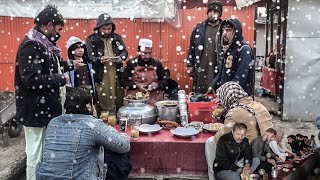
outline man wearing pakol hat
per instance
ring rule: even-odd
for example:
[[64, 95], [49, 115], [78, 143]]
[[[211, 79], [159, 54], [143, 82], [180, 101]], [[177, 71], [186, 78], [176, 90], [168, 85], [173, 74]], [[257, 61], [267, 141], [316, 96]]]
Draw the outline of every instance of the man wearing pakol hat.
[[220, 18], [222, 14], [222, 4], [217, 1], [208, 3], [208, 7], [207, 14], [208, 18], [204, 22], [197, 24], [195, 28], [194, 28], [190, 37], [190, 44], [188, 52], [187, 63], [187, 72], [189, 76], [193, 78], [193, 91], [195, 92], [204, 94], [215, 77], [215, 74], [217, 74], [217, 56], [216, 51], [217, 41], [216, 37], [218, 30], [220, 24], [222, 20]]
[[108, 111], [118, 109], [122, 106], [123, 90], [120, 86], [119, 81], [120, 76], [123, 71], [123, 64], [122, 62], [126, 59], [128, 54], [124, 43], [120, 35], [116, 34], [115, 31], [116, 27], [110, 15], [105, 12], [98, 17], [96, 25], [94, 29], [94, 33], [87, 37], [86, 41], [86, 45], [88, 50], [88, 55], [93, 64], [94, 74], [94, 80], [96, 84], [96, 92], [98, 99], [96, 106], [97, 115], [100, 117], [101, 111]]
[[137, 92], [150, 92], [150, 98], [148, 101], [149, 104], [154, 105], [158, 101], [163, 99], [163, 93], [162, 89], [167, 86], [167, 78], [165, 74], [163, 66], [161, 62], [153, 58], [152, 57], [152, 46], [153, 42], [149, 39], [140, 39], [137, 51], [138, 51], [138, 56], [128, 61], [127, 65], [124, 72], [123, 76], [120, 82], [122, 87], [127, 89], [126, 95], [133, 95]]
[[213, 81], [208, 89], [207, 93], [214, 92], [221, 86], [225, 83], [230, 81], [237, 82], [249, 96], [252, 96], [254, 91], [254, 56], [251, 48], [244, 40], [242, 32], [242, 26], [240, 21], [235, 18], [231, 18], [222, 22], [218, 33], [218, 44], [217, 51], [219, 64], [219, 72]]

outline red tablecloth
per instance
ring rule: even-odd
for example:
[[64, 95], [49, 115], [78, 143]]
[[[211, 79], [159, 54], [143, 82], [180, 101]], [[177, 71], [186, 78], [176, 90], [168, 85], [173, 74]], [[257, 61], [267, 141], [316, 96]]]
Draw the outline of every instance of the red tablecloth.
[[[131, 140], [131, 149], [130, 153], [131, 162], [133, 167], [130, 176], [152, 176], [161, 175], [170, 177], [175, 176], [208, 176], [207, 171], [207, 167], [205, 155], [205, 141], [214, 134], [205, 132], [199, 134], [194, 137], [185, 139], [183, 138], [176, 137], [168, 130], [162, 130], [154, 134], [140, 134], [139, 140], [135, 141]], [[128, 128], [126, 132], [130, 138], [130, 131]]]

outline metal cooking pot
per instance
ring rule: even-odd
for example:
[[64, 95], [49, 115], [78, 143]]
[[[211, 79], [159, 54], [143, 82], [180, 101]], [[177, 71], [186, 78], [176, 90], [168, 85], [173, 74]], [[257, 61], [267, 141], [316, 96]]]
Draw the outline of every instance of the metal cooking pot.
[[117, 116], [119, 117], [124, 116], [137, 115], [141, 115], [142, 117], [142, 124], [153, 124], [156, 122], [156, 118], [157, 116], [155, 107], [151, 106], [152, 105], [147, 104], [147, 99], [143, 99], [139, 100], [128, 100], [128, 105], [124, 106], [121, 107], [118, 111]]
[[[178, 106], [179, 101], [167, 100], [165, 101], [159, 101], [155, 103], [155, 104], [157, 108], [157, 117], [161, 119], [164, 119], [173, 121], [177, 121], [179, 118], [179, 111]], [[165, 106], [166, 103], [170, 104], [170, 103], [174, 104], [178, 104], [175, 106]]]

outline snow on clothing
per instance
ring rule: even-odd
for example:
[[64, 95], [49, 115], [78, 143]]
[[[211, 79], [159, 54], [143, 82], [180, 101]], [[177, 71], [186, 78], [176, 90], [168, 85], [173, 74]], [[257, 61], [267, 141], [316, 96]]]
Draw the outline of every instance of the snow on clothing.
[[49, 123], [44, 147], [42, 159], [39, 165], [37, 173], [39, 179], [49, 180], [50, 179], [74, 179], [97, 180], [99, 175], [99, 169], [103, 163], [103, 159], [101, 155], [100, 146], [104, 146], [104, 151], [111, 151], [117, 153], [128, 153], [130, 149], [130, 144], [126, 136], [120, 135], [118, 131], [113, 128], [108, 127], [106, 124], [90, 115], [74, 114], [67, 114], [55, 118]]
[[[119, 109], [122, 105], [123, 91], [120, 86], [119, 79], [123, 71], [123, 63], [121, 62], [105, 64], [106, 65], [102, 64], [100, 59], [102, 56], [111, 57], [115, 57], [119, 56], [123, 60], [127, 59], [128, 53], [124, 43], [120, 35], [114, 33], [115, 29], [115, 25], [109, 15], [105, 13], [106, 14], [101, 14], [98, 18], [96, 27], [94, 28], [95, 32], [86, 38], [86, 45], [88, 52], [89, 59], [92, 63], [94, 72], [94, 80], [96, 88], [96, 93], [98, 98], [96, 106], [97, 114], [100, 115], [101, 111], [108, 111], [115, 108]], [[108, 39], [103, 38], [98, 31], [100, 27], [108, 24], [112, 24], [112, 31]]]
[[123, 76], [120, 82], [122, 87], [127, 89], [127, 91], [126, 95], [133, 94], [134, 94], [139, 91], [136, 85], [138, 84], [142, 84], [147, 86], [151, 84], [152, 82], [156, 82], [158, 84], [158, 88], [154, 90], [150, 91], [150, 97], [148, 101], [149, 104], [154, 105], [155, 103], [163, 98], [163, 94], [162, 89], [163, 89], [168, 85], [167, 78], [166, 74], [165, 74], [163, 66], [161, 62], [153, 58], [151, 58], [147, 61], [142, 60], [140, 56], [137, 57], [128, 61], [127, 65], [123, 74]]
[[[37, 27], [29, 31], [28, 35], [32, 35], [24, 38], [19, 47], [16, 58], [15, 85], [15, 91], [17, 112], [16, 117], [24, 126], [31, 127], [46, 127], [51, 119], [62, 114], [62, 108], [59, 89], [66, 84], [66, 80], [63, 74], [58, 73], [59, 62], [62, 66], [65, 63], [61, 61], [59, 56], [61, 52], [54, 42], [50, 41], [48, 37], [43, 34]], [[69, 66], [63, 66], [68, 70], [69, 70]]]
[[222, 129], [215, 134], [215, 140], [217, 143], [219, 138], [224, 134], [229, 133], [232, 129], [234, 123], [240, 122], [246, 124], [247, 128], [247, 132], [246, 136], [249, 140], [249, 142], [260, 135], [263, 135], [266, 131], [268, 129], [273, 127], [272, 118], [267, 109], [263, 105], [258, 102], [253, 101], [252, 97], [248, 96], [246, 92], [242, 89], [240, 85], [234, 82], [228, 82], [223, 85], [217, 90], [217, 95], [222, 104], [225, 106], [227, 111], [224, 123], [226, 125]]
[[69, 61], [72, 63], [73, 60], [75, 60], [74, 55], [72, 52], [73, 51], [80, 46], [84, 48], [84, 53], [82, 58], [83, 62], [85, 65], [79, 67], [75, 70], [69, 71], [68, 73], [70, 80], [71, 86], [74, 87], [83, 86], [87, 87], [91, 90], [93, 90], [93, 98], [95, 101], [95, 90], [92, 65], [90, 62], [90, 58], [89, 60], [88, 55], [87, 49], [85, 45], [82, 40], [74, 36], [71, 36], [67, 42], [67, 49]]
[[[222, 85], [227, 82], [232, 81], [239, 83], [244, 90], [249, 96], [253, 96], [254, 84], [254, 60], [253, 53], [249, 45], [244, 42], [241, 23], [236, 19], [230, 19], [222, 22], [219, 29], [218, 36], [218, 46], [217, 48], [219, 71], [217, 75], [211, 84], [211, 87], [216, 90]], [[224, 24], [231, 24], [234, 28], [234, 33], [233, 40], [231, 44], [226, 52], [223, 51], [222, 40], [221, 41], [222, 35], [222, 28]]]
[[[121, 37], [121, 36], [116, 33], [114, 33], [115, 29], [115, 25], [113, 22], [111, 17], [107, 16], [106, 17], [108, 18], [100, 18], [101, 15], [100, 15], [97, 22], [97, 26], [94, 28], [95, 32], [87, 37], [86, 41], [86, 45], [88, 52], [89, 59], [92, 61], [94, 71], [95, 71], [94, 75], [94, 79], [96, 83], [101, 83], [104, 73], [104, 67], [100, 60], [101, 56], [106, 56], [104, 46], [105, 48], [105, 42], [104, 42], [102, 37], [99, 33], [97, 29], [103, 25], [108, 24], [112, 24], [112, 31], [111, 35], [112, 45], [112, 50], [113, 52], [112, 57], [120, 56], [123, 61], [127, 58], [128, 54], [126, 47]], [[117, 63], [117, 74], [119, 77], [119, 73], [123, 68], [123, 64], [121, 63]]]
[[[217, 57], [216, 50], [217, 44], [216, 37], [220, 23], [214, 27], [208, 24], [208, 19], [203, 22], [196, 25], [192, 32], [190, 39], [190, 45], [188, 51], [188, 56], [187, 67], [193, 67], [193, 71], [195, 76], [194, 79], [193, 86], [195, 92], [203, 93], [204, 94], [207, 90], [210, 84], [213, 80], [217, 71]], [[218, 21], [221, 22], [221, 20]]]

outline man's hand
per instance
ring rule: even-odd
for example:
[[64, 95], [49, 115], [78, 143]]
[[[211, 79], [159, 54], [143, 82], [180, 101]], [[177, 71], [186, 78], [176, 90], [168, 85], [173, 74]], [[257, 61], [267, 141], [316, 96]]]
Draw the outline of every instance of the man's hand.
[[104, 56], [103, 55], [100, 59], [101, 63], [103, 64], [107, 64], [111, 61], [110, 60], [108, 57]]
[[289, 152], [286, 153], [288, 153], [288, 157], [294, 157], [294, 154]]
[[273, 165], [274, 166], [276, 166], [276, 161], [273, 159], [267, 159], [267, 162]]
[[80, 60], [72, 60], [73, 67], [75, 70], [79, 68], [78, 67], [85, 65], [84, 64], [82, 59]]
[[243, 171], [242, 167], [241, 169], [240, 167], [239, 169], [237, 169], [236, 173], [237, 171], [240, 175]]
[[150, 89], [148, 87], [149, 92], [150, 91], [154, 90], [158, 88], [158, 83], [154, 82], [153, 82], [149, 85]]
[[67, 86], [71, 86], [70, 82], [70, 78], [68, 74], [66, 73], [64, 73], [64, 76], [66, 80], [66, 84]]
[[211, 87], [210, 86], [205, 94], [206, 95], [211, 94], [215, 94], [215, 90]]
[[117, 63], [121, 63], [122, 61], [122, 59], [119, 55], [117, 59], [115, 59], [116, 64]]
[[251, 172], [250, 168], [251, 167], [246, 165], [243, 169], [242, 172], [243, 170], [243, 174], [248, 175], [251, 173], [250, 170]]
[[194, 77], [193, 67], [187, 67], [187, 73], [190, 77]]
[[143, 92], [147, 92], [148, 90], [147, 89], [147, 85], [141, 84], [136, 84], [137, 89], [141, 90]]

